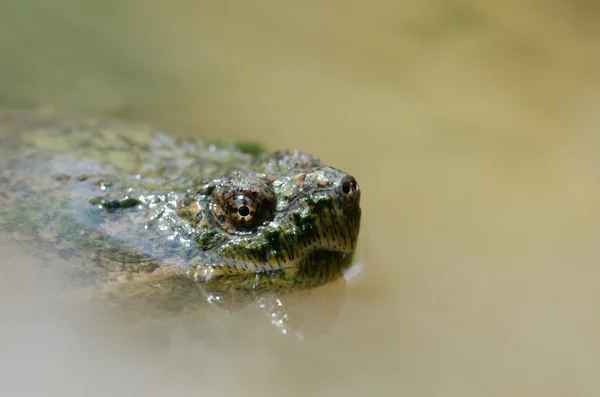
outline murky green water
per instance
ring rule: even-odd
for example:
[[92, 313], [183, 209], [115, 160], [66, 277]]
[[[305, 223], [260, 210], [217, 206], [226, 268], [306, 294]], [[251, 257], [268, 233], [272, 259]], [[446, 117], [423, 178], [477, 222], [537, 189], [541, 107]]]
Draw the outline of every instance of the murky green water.
[[600, 226], [600, 134], [600, 93], [599, 8], [592, 2], [501, 3], [483, 2], [306, 2], [295, 4], [264, 0], [255, 2], [31, 1], [27, 3], [4, 0], [0, 5], [0, 101], [13, 105], [48, 105], [90, 113], [118, 115], [154, 123], [181, 134], [262, 141], [271, 149], [290, 147], [306, 150], [355, 175], [363, 190], [362, 272], [341, 292], [333, 290], [316, 292], [300, 311], [301, 323], [315, 335], [303, 342], [279, 336], [256, 309], [237, 314], [215, 313], [206, 319], [133, 320], [109, 313], [64, 310], [45, 280], [31, 281], [28, 272], [39, 260], [2, 237], [0, 248], [7, 273], [0, 278], [0, 395], [256, 395], [593, 396], [600, 392], [599, 248]]

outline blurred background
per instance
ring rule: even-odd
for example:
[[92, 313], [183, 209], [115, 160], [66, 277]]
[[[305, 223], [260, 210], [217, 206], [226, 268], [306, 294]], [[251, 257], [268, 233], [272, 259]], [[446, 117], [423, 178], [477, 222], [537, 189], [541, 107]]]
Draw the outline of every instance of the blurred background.
[[[0, 281], [0, 380], [2, 395], [161, 395], [464, 396], [597, 396], [600, 392], [600, 244], [600, 129], [600, 3], [592, 1], [313, 1], [293, 2], [266, 0], [245, 1], [65, 0], [0, 1], [0, 105], [15, 107], [50, 106], [67, 111], [145, 121], [184, 136], [260, 141], [270, 150], [289, 147], [305, 150], [354, 175], [362, 188], [363, 217], [361, 262], [365, 270], [346, 287], [343, 307], [333, 316], [329, 298], [319, 299], [303, 322], [317, 326], [331, 316], [325, 330], [301, 343], [253, 325], [258, 314], [220, 315], [205, 323], [201, 333], [190, 339], [184, 322], [144, 324], [144, 332], [159, 326], [168, 337], [164, 349], [137, 344], [140, 328], [88, 321], [83, 329], [95, 331], [83, 338], [78, 327], [38, 311], [15, 310], [32, 292]], [[25, 264], [32, 260], [21, 249], [4, 244], [5, 258]]]

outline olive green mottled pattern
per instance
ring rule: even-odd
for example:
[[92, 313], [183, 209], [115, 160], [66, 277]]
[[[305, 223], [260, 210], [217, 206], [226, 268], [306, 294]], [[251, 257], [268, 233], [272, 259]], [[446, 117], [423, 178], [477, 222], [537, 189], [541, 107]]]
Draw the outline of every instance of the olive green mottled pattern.
[[67, 261], [70, 265], [60, 270], [78, 285], [119, 286], [117, 290], [146, 299], [152, 295], [182, 297], [191, 286], [205, 298], [232, 304], [238, 297], [258, 294], [262, 291], [287, 290], [316, 286], [339, 277], [341, 267], [350, 263], [357, 242], [360, 219], [360, 192], [354, 178], [344, 172], [327, 166], [314, 156], [296, 151], [282, 151], [267, 155], [252, 145], [228, 146], [174, 139], [164, 132], [148, 126], [88, 118], [63, 117], [50, 111], [26, 111], [0, 110], [1, 165], [0, 196], [0, 228], [47, 254], [51, 251]]

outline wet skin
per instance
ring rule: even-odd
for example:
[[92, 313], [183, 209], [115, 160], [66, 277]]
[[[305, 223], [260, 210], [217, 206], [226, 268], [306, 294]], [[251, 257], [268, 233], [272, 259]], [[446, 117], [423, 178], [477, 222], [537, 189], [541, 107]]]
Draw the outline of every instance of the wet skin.
[[52, 112], [0, 110], [1, 165], [3, 172], [0, 181], [0, 228], [44, 251], [68, 260], [70, 266], [59, 270], [80, 285], [117, 286], [131, 295], [145, 296], [160, 289], [162, 296], [200, 285], [206, 299], [232, 300], [249, 292], [288, 290], [314, 287], [341, 277], [340, 268], [351, 263], [358, 236], [360, 220], [360, 190], [354, 178], [349, 174], [326, 165], [310, 154], [288, 150], [267, 154], [250, 145], [213, 145], [198, 141], [177, 140], [150, 126], [85, 118], [63, 117]]

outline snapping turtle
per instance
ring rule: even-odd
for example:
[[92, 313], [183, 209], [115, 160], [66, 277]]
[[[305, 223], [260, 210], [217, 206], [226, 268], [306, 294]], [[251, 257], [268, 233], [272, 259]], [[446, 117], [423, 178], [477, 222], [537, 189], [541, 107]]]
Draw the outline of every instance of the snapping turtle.
[[317, 157], [298, 151], [279, 151], [269, 155], [251, 146], [226, 146], [174, 139], [163, 132], [148, 126], [88, 118], [65, 117], [50, 111], [0, 110], [0, 230], [25, 241], [39, 252], [56, 254], [69, 264], [52, 270], [72, 283], [103, 290], [120, 301], [140, 299], [178, 309], [204, 301], [234, 306], [263, 294], [314, 287], [340, 277], [340, 268], [349, 264], [356, 246], [360, 220], [360, 191], [354, 178], [345, 172], [326, 166]]

